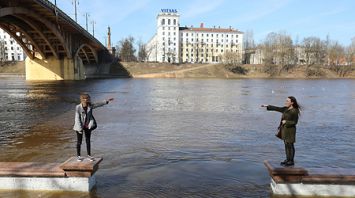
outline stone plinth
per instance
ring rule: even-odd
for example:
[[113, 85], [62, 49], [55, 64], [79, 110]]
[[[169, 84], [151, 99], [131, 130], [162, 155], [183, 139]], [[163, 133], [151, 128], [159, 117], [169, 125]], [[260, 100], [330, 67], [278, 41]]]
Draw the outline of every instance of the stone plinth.
[[75, 191], [83, 191], [87, 192], [90, 191], [96, 182], [95, 177], [95, 173], [98, 169], [99, 164], [102, 160], [102, 158], [97, 158], [93, 161], [85, 160], [80, 162], [76, 161], [76, 157], [72, 157], [63, 163], [52, 163], [30, 162], [0, 162], [0, 189], [10, 189], [33, 190], [52, 190]]
[[343, 197], [355, 196], [355, 169], [324, 168], [319, 168], [307, 169], [300, 167], [283, 167], [275, 163], [264, 161], [264, 163], [271, 177], [271, 188], [274, 194], [281, 195], [292, 195], [315, 196], [326, 196], [331, 197], [335, 196], [340, 197], [345, 196]]

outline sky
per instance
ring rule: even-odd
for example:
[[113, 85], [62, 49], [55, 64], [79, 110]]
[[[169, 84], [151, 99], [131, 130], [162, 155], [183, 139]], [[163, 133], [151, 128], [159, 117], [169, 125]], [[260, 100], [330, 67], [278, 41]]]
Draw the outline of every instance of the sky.
[[[205, 27], [221, 26], [227, 28], [230, 26], [243, 32], [252, 31], [256, 43], [261, 43], [270, 32], [285, 32], [290, 35], [295, 43], [301, 43], [304, 37], [315, 36], [325, 40], [328, 34], [330, 39], [336, 41], [345, 46], [351, 44], [351, 38], [355, 37], [355, 0], [75, 0], [79, 2], [77, 8], [78, 23], [85, 28], [85, 13], [89, 13], [89, 32], [92, 32], [92, 26], [91, 21], [95, 21], [95, 37], [104, 44], [107, 36], [107, 27], [111, 26], [111, 40], [114, 46], [122, 39], [132, 35], [136, 41], [148, 42], [154, 35], [156, 31], [156, 15], [163, 9], [176, 9], [180, 15], [180, 26], [192, 26], [196, 27], [203, 23]], [[57, 0], [57, 6], [74, 19], [74, 7], [73, 0]], [[54, 0], [50, 0], [53, 4]]]

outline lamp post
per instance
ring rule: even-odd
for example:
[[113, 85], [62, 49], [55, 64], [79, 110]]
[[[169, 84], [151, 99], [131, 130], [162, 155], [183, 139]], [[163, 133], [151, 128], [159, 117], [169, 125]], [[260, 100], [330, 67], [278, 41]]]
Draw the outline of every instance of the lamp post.
[[96, 21], [92, 20], [94, 21], [91, 21], [92, 26], [93, 30], [93, 31], [92, 35], [95, 36], [95, 27]]

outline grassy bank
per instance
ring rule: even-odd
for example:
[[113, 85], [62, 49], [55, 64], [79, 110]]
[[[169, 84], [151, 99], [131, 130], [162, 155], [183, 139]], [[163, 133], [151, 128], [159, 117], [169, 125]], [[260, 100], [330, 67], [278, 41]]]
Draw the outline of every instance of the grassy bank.
[[18, 74], [25, 74], [25, 62], [23, 61], [20, 61], [16, 62], [8, 62], [0, 64], [0, 73]]
[[310, 67], [303, 65], [296, 66], [288, 71], [282, 70], [277, 70], [274, 75], [270, 75], [270, 70], [269, 73], [264, 65], [243, 65], [239, 67], [231, 66], [226, 66], [222, 64], [181, 64], [177, 65], [173, 64], [161, 63], [123, 62], [122, 65], [131, 73], [133, 77], [142, 78], [292, 78], [298, 78], [302, 79], [309, 78], [355, 78], [355, 71], [350, 72], [344, 76], [339, 75], [336, 71], [324, 68]]

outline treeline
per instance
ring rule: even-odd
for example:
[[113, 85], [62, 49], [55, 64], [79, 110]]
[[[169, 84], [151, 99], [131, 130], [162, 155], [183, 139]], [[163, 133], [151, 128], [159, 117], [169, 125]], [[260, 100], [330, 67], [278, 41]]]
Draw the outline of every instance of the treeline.
[[[141, 41], [139, 40], [136, 44], [136, 42], [134, 38], [132, 36], [128, 36], [130, 37], [124, 38], [117, 43], [116, 47], [117, 51], [116, 50], [116, 55], [121, 61], [128, 62], [140, 61], [144, 61], [147, 59], [148, 53], [147, 55], [146, 45]], [[136, 46], [137, 43], [138, 48], [138, 52], [137, 52], [135, 44]]]
[[351, 44], [348, 46], [343, 46], [337, 41], [331, 40], [328, 35], [325, 41], [317, 37], [306, 37], [299, 43], [292, 40], [291, 36], [284, 32], [274, 33], [276, 32], [269, 33], [263, 41], [263, 42], [257, 45], [254, 44], [253, 35], [251, 31], [246, 31], [244, 41], [245, 50], [244, 63], [250, 64], [253, 56], [259, 56], [261, 63], [265, 65], [264, 69], [266, 73], [270, 74], [271, 76], [279, 74], [284, 71], [289, 71], [300, 65], [306, 65], [307, 67], [306, 76], [320, 76], [324, 75], [323, 69], [329, 69], [338, 73], [338, 75], [343, 77], [355, 70], [355, 36], [352, 40]]

